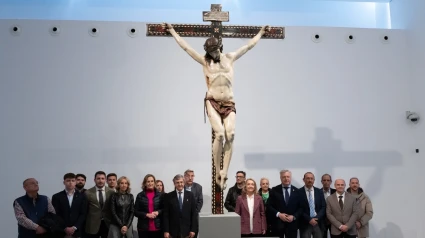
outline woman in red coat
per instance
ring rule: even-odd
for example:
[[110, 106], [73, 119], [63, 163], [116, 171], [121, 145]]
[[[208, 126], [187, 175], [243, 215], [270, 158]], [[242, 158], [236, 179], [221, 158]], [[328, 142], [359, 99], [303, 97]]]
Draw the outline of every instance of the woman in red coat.
[[244, 186], [242, 190], [242, 194], [237, 199], [236, 205], [235, 212], [240, 215], [241, 225], [241, 236], [244, 237], [257, 236], [261, 236], [265, 234], [267, 228], [264, 205], [262, 198], [257, 192], [257, 187], [256, 182], [252, 179], [247, 179]]

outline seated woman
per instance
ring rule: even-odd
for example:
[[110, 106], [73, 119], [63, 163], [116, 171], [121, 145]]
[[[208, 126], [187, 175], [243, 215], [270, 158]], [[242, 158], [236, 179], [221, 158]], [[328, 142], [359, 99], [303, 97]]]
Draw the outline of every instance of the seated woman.
[[155, 187], [156, 183], [154, 175], [149, 174], [145, 176], [142, 185], [142, 191], [137, 195], [135, 205], [135, 216], [138, 217], [138, 222], [137, 226], [139, 235], [139, 238], [162, 238], [163, 234], [161, 230], [161, 221], [163, 206], [163, 194], [158, 191]]
[[117, 184], [116, 191], [118, 191], [111, 196], [111, 211], [112, 215], [111, 224], [109, 228], [108, 238], [121, 238], [124, 236], [127, 238], [133, 238], [133, 233], [132, 224], [134, 216], [134, 197], [130, 192], [131, 190], [130, 185], [130, 181], [127, 177], [123, 176], [118, 179]]
[[257, 192], [257, 187], [256, 182], [252, 179], [247, 179], [244, 186], [242, 190], [242, 194], [237, 198], [235, 212], [240, 215], [241, 227], [241, 237], [250, 237], [261, 236], [265, 234], [267, 229], [264, 204], [261, 196]]

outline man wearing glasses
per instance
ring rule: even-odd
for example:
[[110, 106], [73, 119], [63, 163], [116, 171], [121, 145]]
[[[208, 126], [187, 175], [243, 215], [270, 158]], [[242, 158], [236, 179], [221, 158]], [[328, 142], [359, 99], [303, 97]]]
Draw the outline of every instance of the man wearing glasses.
[[238, 171], [236, 174], [236, 184], [232, 187], [229, 190], [227, 194], [224, 206], [228, 211], [229, 212], [235, 212], [235, 209], [237, 198], [240, 194], [241, 196], [243, 186], [245, 185], [246, 173], [243, 171]]

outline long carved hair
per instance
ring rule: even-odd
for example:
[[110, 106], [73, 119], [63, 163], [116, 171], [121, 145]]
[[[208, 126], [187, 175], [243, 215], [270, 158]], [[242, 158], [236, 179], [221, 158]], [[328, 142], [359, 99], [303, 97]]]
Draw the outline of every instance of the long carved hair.
[[216, 63], [220, 62], [220, 60], [215, 60], [208, 52], [214, 51], [215, 50], [219, 47], [221, 54], [223, 51], [223, 45], [219, 41], [218, 39], [214, 37], [211, 37], [207, 39], [204, 45], [204, 49], [206, 52], [205, 56], [204, 57], [207, 63], [210, 64], [212, 60], [215, 64]]

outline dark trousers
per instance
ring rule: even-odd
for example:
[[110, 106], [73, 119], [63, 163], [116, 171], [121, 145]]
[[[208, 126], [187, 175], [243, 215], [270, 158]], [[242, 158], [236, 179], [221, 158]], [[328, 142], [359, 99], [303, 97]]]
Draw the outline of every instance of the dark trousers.
[[356, 235], [350, 235], [344, 232], [339, 235], [332, 235], [331, 233], [331, 238], [356, 238]]
[[331, 225], [325, 225], [323, 232], [323, 238], [328, 238], [328, 230], [330, 235], [330, 233]]
[[162, 238], [164, 236], [162, 231], [144, 231], [138, 230], [138, 234], [139, 238]]
[[85, 237], [86, 238], [99, 238], [99, 237], [103, 238], [107, 238], [109, 231], [109, 229], [105, 222], [102, 219], [101, 224], [99, 230], [97, 234], [87, 234], [86, 232]]
[[295, 230], [291, 229], [287, 229], [283, 228], [285, 229], [280, 229], [279, 232], [279, 238], [297, 238], [298, 233], [296, 229]]
[[313, 226], [309, 224], [299, 229], [300, 231], [300, 238], [312, 238], [310, 237], [317, 238], [322, 238], [323, 236], [323, 234], [320, 223], [314, 226]]
[[264, 235], [262, 234], [241, 234], [241, 237], [264, 237]]

